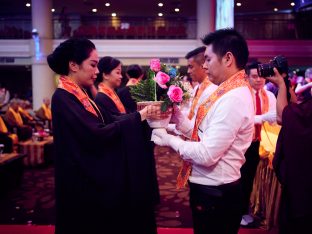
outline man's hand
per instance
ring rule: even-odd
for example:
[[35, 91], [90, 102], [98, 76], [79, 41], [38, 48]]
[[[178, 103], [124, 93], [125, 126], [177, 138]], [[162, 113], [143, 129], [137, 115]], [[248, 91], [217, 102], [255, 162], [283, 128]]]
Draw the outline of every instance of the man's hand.
[[183, 140], [178, 137], [168, 134], [166, 130], [163, 128], [159, 129], [155, 129], [153, 130], [151, 140], [156, 144], [160, 146], [168, 146], [172, 148], [176, 151], [178, 151], [180, 144], [183, 143]]

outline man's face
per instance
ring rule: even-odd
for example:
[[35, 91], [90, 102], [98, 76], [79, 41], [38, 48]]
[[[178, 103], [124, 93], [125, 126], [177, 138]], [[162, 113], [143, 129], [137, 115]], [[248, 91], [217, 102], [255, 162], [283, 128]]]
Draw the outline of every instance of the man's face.
[[222, 60], [218, 58], [217, 53], [216, 55], [213, 51], [212, 45], [208, 45], [207, 47], [206, 45], [205, 56], [205, 61], [203, 65], [204, 70], [205, 69], [210, 81], [215, 84], [218, 85], [222, 83], [224, 81], [225, 77], [224, 71], [225, 67], [225, 66], [222, 62]]
[[257, 91], [263, 88], [265, 84], [265, 79], [261, 77], [260, 78], [257, 72], [257, 69], [255, 68], [250, 70], [250, 73], [248, 77], [249, 82], [252, 88]]
[[187, 71], [189, 75], [192, 79], [192, 81], [197, 82], [202, 82], [205, 77], [207, 76], [205, 72], [205, 68], [204, 70], [201, 63], [200, 65], [194, 58], [189, 58], [187, 61], [188, 70]]

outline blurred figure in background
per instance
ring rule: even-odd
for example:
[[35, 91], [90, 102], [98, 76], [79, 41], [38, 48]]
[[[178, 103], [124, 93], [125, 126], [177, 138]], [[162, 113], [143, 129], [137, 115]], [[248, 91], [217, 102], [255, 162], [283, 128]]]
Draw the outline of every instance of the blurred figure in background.
[[9, 103], [10, 98], [10, 94], [9, 90], [5, 87], [5, 85], [0, 83], [0, 112], [5, 112], [7, 110]]
[[311, 98], [312, 79], [312, 68], [308, 68], [305, 72], [305, 78], [301, 77], [303, 78], [297, 82], [297, 86], [295, 90], [296, 96], [297, 94], [298, 102], [300, 103], [310, 98]]
[[143, 70], [142, 67], [137, 64], [132, 64], [127, 67], [126, 74], [128, 81], [125, 87], [118, 89], [117, 93], [121, 101], [125, 107], [128, 114], [136, 111], [137, 110], [137, 106], [136, 102], [132, 99], [129, 86], [132, 86], [137, 84], [141, 81], [144, 76]]

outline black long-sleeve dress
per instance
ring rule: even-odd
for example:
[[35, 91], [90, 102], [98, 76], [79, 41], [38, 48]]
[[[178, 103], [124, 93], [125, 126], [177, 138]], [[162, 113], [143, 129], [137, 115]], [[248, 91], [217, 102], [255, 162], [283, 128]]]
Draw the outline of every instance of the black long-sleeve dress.
[[157, 198], [155, 194], [155, 170], [153, 161], [150, 157], [146, 157], [146, 147], [140, 144], [140, 135], [138, 141], [134, 140], [142, 126], [139, 113], [134, 113], [113, 122], [109, 114], [102, 110], [105, 123], [100, 118], [87, 111], [76, 97], [63, 89], [57, 89], [52, 98], [52, 107], [54, 140], [56, 152], [55, 161], [56, 212], [56, 234], [71, 233], [156, 233], [155, 223], [151, 221], [154, 215], [151, 211]]

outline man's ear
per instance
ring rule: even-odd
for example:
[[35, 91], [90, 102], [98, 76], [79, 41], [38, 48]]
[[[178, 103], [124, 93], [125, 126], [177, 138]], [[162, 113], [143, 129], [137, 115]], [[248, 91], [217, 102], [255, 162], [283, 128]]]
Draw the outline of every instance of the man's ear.
[[233, 65], [231, 64], [235, 63], [235, 59], [233, 54], [231, 53], [233, 52], [227, 52], [223, 57], [223, 59], [222, 59], [224, 63], [227, 67]]

